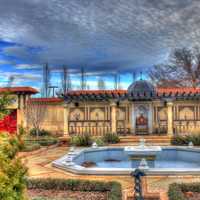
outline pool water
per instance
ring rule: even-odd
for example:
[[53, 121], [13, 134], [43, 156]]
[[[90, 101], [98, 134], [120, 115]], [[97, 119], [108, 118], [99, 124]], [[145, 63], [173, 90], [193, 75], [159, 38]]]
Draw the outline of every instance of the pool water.
[[[138, 168], [143, 158], [144, 154], [138, 156], [138, 152], [133, 151], [127, 152], [125, 148], [121, 147], [97, 147], [99, 148], [76, 149], [73, 153], [69, 153], [56, 160], [52, 164], [53, 166], [71, 173], [79, 174], [92, 175], [129, 175], [137, 168]], [[151, 151], [145, 151], [148, 155], [146, 159], [148, 166], [147, 168], [143, 168], [146, 174], [153, 175], [200, 175], [200, 148], [182, 147], [162, 147], [161, 151], [153, 152], [153, 156]]]
[[[141, 159], [134, 159], [134, 152], [131, 157], [125, 152], [123, 148], [107, 148], [105, 149], [96, 149], [98, 150], [89, 149], [84, 151], [74, 158], [73, 162], [77, 165], [81, 165], [85, 162], [92, 162], [96, 164], [95, 167], [98, 168], [135, 168], [139, 167], [142, 157], [141, 155]], [[155, 158], [154, 160], [149, 160], [147, 159], [148, 166], [151, 168], [200, 168], [200, 150], [195, 150], [187, 148], [163, 148], [162, 151], [156, 153]]]

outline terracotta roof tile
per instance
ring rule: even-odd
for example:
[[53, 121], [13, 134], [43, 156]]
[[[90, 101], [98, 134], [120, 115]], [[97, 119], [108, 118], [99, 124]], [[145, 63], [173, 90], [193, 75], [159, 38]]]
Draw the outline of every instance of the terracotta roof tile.
[[177, 88], [173, 87], [175, 88], [157, 88], [157, 92], [160, 93], [188, 93], [186, 94], [192, 93], [192, 94], [196, 93], [200, 93], [200, 88], [193, 88], [189, 87], [185, 88], [187, 87], [183, 88]]
[[31, 87], [3, 87], [5, 88], [0, 88], [0, 93], [6, 92], [19, 93], [24, 93], [35, 94], [39, 92], [35, 89]]
[[127, 93], [127, 90], [73, 90], [75, 91], [71, 91], [66, 94], [73, 95], [88, 94], [114, 94], [112, 93], [117, 94], [123, 94]]
[[[127, 92], [127, 90], [73, 90], [75, 91], [71, 91], [66, 94], [67, 95], [72, 95], [89, 94], [126, 94]], [[187, 87], [189, 88], [157, 88], [156, 90], [159, 94], [166, 93], [184, 93], [182, 92], [189, 93], [200, 93], [200, 88], [191, 88]]]

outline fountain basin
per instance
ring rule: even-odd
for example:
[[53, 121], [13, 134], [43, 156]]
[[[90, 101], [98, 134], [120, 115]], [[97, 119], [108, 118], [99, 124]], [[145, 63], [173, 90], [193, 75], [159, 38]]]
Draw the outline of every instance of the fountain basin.
[[154, 155], [158, 152], [162, 151], [162, 148], [159, 146], [154, 146], [150, 147], [146, 146], [145, 147], [137, 146], [135, 147], [129, 146], [125, 147], [124, 146], [124, 151], [129, 155]]
[[[125, 152], [123, 147], [99, 147], [94, 149], [95, 148], [80, 149], [76, 150], [76, 154], [73, 156], [70, 164], [66, 162], [69, 155], [66, 155], [57, 160], [53, 162], [53, 166], [64, 170], [70, 172], [78, 174], [109, 175], [128, 175], [140, 165], [141, 159], [130, 159], [130, 155], [127, 155], [127, 152]], [[162, 147], [162, 151], [157, 151], [156, 157], [154, 161], [154, 165], [149, 164], [146, 158], [149, 167], [146, 171], [147, 174], [158, 175], [182, 175], [184, 174], [189, 175], [200, 174], [200, 149], [196, 148], [180, 147]], [[81, 165], [85, 162], [91, 162], [95, 163], [95, 167], [87, 168]], [[134, 155], [131, 156], [134, 158]]]

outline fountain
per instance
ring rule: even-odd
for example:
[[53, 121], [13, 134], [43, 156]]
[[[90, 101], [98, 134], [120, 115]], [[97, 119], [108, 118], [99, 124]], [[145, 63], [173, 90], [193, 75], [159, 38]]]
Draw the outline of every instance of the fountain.
[[194, 146], [193, 142], [191, 140], [188, 144], [189, 149], [190, 148], [193, 148]]
[[138, 146], [130, 146], [124, 147], [124, 152], [129, 156], [129, 160], [135, 161], [134, 163], [136, 162], [140, 165], [138, 166], [142, 165], [144, 167], [148, 167], [149, 164], [151, 167], [154, 166], [154, 162], [156, 158], [157, 153], [163, 150], [162, 149], [160, 146], [146, 146], [145, 141], [143, 138], [141, 138]]
[[146, 146], [145, 141], [146, 140], [142, 138], [141, 140], [140, 138], [139, 146], [130, 146], [124, 147], [124, 151], [128, 153], [126, 154], [133, 155], [153, 155], [157, 153], [158, 152], [162, 151], [162, 148], [159, 146]]
[[148, 164], [145, 158], [142, 158], [142, 159], [139, 165], [139, 169], [144, 170], [150, 169], [149, 168]]
[[68, 156], [64, 162], [65, 165], [68, 166], [74, 165], [73, 161], [73, 157], [72, 156]]
[[72, 147], [70, 147], [68, 154], [69, 156], [73, 156], [76, 155], [75, 148], [73, 145]]
[[98, 146], [96, 142], [93, 142], [92, 144], [92, 148], [97, 148]]

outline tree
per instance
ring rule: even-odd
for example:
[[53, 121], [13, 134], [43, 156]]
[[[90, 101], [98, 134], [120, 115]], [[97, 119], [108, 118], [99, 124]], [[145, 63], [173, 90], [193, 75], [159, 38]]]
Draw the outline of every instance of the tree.
[[15, 135], [1, 134], [0, 137], [0, 199], [3, 200], [23, 200], [25, 199], [24, 194], [24, 192], [26, 188], [26, 180], [25, 178], [27, 173], [27, 169], [24, 166], [21, 161], [17, 156], [18, 151], [21, 149], [21, 135]]
[[149, 74], [151, 79], [156, 85], [161, 86], [167, 87], [171, 86], [184, 87], [195, 87], [193, 88], [200, 86], [200, 52], [199, 48], [195, 47], [196, 48], [189, 49], [185, 48], [181, 49], [175, 49], [175, 51], [169, 56], [169, 60], [166, 64], [162, 64], [154, 66], [152, 70], [151, 70]]
[[46, 105], [44, 102], [34, 101], [34, 99], [30, 99], [27, 103], [27, 105], [24, 111], [25, 111], [25, 116], [27, 120], [27, 124], [28, 124], [36, 130], [37, 137], [39, 136], [39, 132], [41, 129], [41, 125], [44, 120], [46, 113], [47, 110]]
[[4, 116], [9, 114], [11, 112], [7, 109], [11, 102], [12, 102], [13, 98], [9, 95], [11, 93], [6, 92], [4, 93], [2, 93], [0, 97], [0, 118], [1, 120]]
[[[1, 133], [0, 136], [0, 199], [3, 200], [23, 200], [25, 199], [24, 194], [24, 192], [26, 188], [26, 179], [25, 179], [27, 172], [27, 170], [22, 163], [20, 159], [16, 156], [19, 151], [22, 147], [23, 142], [22, 137], [24, 132], [20, 128], [19, 134], [13, 135], [5, 134]], [[12, 97], [11, 97], [6, 93], [7, 94], [2, 94], [0, 100], [0, 116], [3, 117], [7, 114], [8, 114], [7, 107], [11, 102], [12, 101]]]
[[98, 81], [97, 85], [99, 90], [105, 90], [106, 89], [106, 85], [104, 80], [101, 78], [99, 78]]

